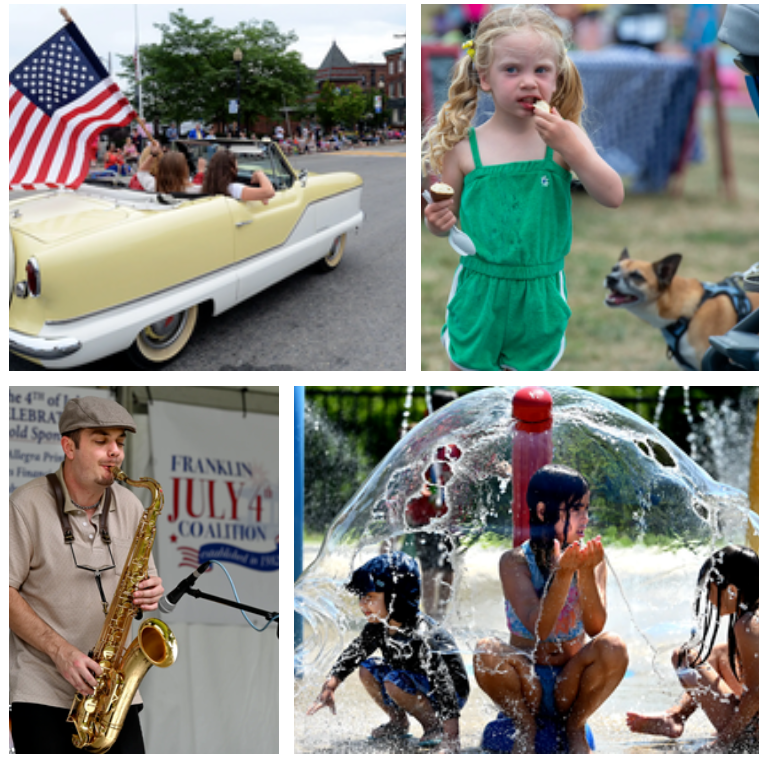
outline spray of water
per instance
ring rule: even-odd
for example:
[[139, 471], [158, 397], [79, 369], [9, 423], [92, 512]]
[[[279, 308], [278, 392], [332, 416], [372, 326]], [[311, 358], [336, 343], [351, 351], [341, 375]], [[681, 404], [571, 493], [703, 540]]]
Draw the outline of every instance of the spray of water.
[[[408, 533], [447, 532], [459, 541], [458, 574], [445, 621], [469, 664], [477, 642], [486, 636], [507, 640], [496, 562], [512, 536], [511, 514], [513, 426], [511, 401], [516, 388], [490, 388], [467, 396], [430, 415], [405, 436], [373, 472], [331, 525], [319, 555], [295, 585], [295, 611], [304, 617], [306, 637], [295, 651], [303, 678], [295, 683], [296, 707], [312, 700], [337, 655], [362, 626], [356, 601], [342, 589], [352, 570], [379, 552], [384, 542], [402, 542]], [[678, 694], [676, 679], [667, 662], [670, 650], [686, 640], [691, 627], [690, 598], [701, 563], [720, 542], [744, 543], [750, 515], [745, 493], [715, 480], [649, 423], [608, 400], [577, 389], [551, 387], [554, 402], [553, 461], [574, 467], [586, 476], [592, 488], [591, 530], [609, 544], [607, 559], [616, 594], [609, 596], [609, 629], [626, 637], [638, 688], [627, 700], [648, 705]], [[440, 450], [456, 444], [461, 456], [449, 464], [452, 474], [443, 491], [448, 511], [425, 527], [410, 526], [408, 506], [420, 494]], [[308, 728], [295, 726], [297, 745], [308, 749], [319, 741], [307, 739]], [[667, 388], [660, 395], [654, 420], [660, 421]], [[490, 707], [477, 709], [478, 723], [491, 715]], [[482, 701], [478, 690], [469, 703]], [[328, 729], [322, 726], [318, 735], [325, 739]], [[628, 703], [624, 709], [645, 709]]]

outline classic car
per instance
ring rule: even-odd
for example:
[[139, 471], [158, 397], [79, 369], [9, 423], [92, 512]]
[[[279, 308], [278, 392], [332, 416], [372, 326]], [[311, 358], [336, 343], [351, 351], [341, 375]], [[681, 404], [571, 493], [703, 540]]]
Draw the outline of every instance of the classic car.
[[215, 316], [311, 264], [330, 272], [341, 263], [348, 233], [358, 229], [364, 220], [360, 206], [363, 179], [353, 173], [297, 174], [276, 143], [246, 141], [186, 142], [181, 147], [193, 163], [223, 144], [238, 155], [240, 179], [247, 183], [256, 168], [266, 172], [277, 193], [269, 202], [241, 202], [226, 196], [147, 193], [88, 181], [75, 191], [63, 190], [27, 196], [10, 202], [10, 351], [47, 368], [62, 369], [76, 367], [124, 350], [138, 367], [157, 368], [174, 358], [189, 343], [201, 311]]

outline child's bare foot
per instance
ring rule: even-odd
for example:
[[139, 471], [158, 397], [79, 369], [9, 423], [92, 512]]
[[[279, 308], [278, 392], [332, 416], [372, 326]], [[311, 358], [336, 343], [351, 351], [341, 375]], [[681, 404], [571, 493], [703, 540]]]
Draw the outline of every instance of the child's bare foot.
[[680, 718], [669, 712], [658, 715], [644, 715], [628, 712], [627, 715], [627, 725], [632, 732], [665, 736], [674, 739], [678, 738], [682, 735], [684, 728], [684, 724]]
[[400, 739], [408, 734], [409, 723], [406, 716], [403, 721], [399, 720], [392, 720], [388, 723], [382, 725], [372, 730], [370, 734], [370, 738], [384, 741]]
[[570, 754], [591, 754], [592, 752], [587, 741], [585, 727], [579, 728], [567, 728], [568, 752]]
[[424, 729], [424, 732], [419, 742], [419, 746], [422, 748], [430, 748], [437, 747], [441, 744], [443, 735], [443, 730], [440, 724], [437, 724]]

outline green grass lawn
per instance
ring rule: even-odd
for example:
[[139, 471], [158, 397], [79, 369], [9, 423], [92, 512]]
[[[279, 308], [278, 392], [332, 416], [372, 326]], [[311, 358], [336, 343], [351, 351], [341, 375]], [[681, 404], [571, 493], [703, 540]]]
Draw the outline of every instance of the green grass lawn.
[[[666, 356], [666, 346], [659, 332], [626, 312], [610, 310], [604, 305], [603, 281], [625, 246], [633, 258], [654, 261], [677, 251], [684, 256], [678, 275], [716, 281], [734, 272], [746, 270], [759, 258], [759, 176], [758, 123], [750, 120], [730, 122], [738, 200], [726, 201], [718, 179], [717, 147], [712, 122], [705, 122], [705, 163], [689, 167], [681, 195], [666, 193], [647, 195], [629, 194], [621, 208], [613, 211], [600, 206], [583, 193], [573, 195], [573, 244], [566, 266], [569, 301], [573, 313], [567, 333], [567, 351], [555, 370], [679, 370]], [[447, 300], [458, 258], [446, 241], [432, 236], [422, 227], [422, 370], [448, 370], [448, 362], [439, 340]]]

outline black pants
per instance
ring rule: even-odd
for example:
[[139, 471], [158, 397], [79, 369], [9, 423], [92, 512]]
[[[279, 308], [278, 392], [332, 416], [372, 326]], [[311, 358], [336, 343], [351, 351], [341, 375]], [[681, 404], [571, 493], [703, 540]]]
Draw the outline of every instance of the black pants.
[[[12, 734], [16, 753], [43, 753], [47, 754], [92, 753], [86, 750], [77, 749], [71, 741], [75, 731], [73, 724], [66, 721], [69, 713], [67, 709], [27, 703], [13, 703], [11, 712]], [[108, 753], [127, 754], [145, 754], [144, 743], [138, 715], [143, 705], [130, 706], [122, 731], [117, 740]]]

